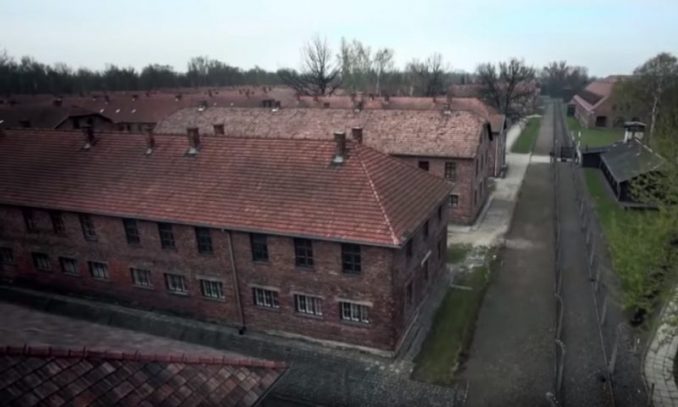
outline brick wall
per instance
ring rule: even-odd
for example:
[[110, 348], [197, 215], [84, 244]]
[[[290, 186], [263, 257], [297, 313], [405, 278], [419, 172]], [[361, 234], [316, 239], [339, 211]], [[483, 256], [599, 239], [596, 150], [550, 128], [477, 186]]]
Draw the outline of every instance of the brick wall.
[[[54, 234], [49, 213], [42, 210], [33, 210], [37, 232], [27, 233], [21, 208], [0, 207], [0, 247], [12, 248], [15, 264], [3, 266], [2, 277], [17, 283], [120, 302], [131, 305], [170, 312], [239, 327], [240, 323], [229, 244], [232, 238], [235, 265], [237, 272], [245, 322], [248, 329], [301, 336], [391, 351], [396, 347], [405, 328], [403, 295], [405, 276], [415, 274], [418, 260], [429, 251], [434, 255], [443, 229], [447, 222], [447, 213], [443, 210], [439, 221], [435, 210], [429, 225], [429, 238], [422, 241], [423, 225], [417, 233], [414, 255], [408, 260], [404, 249], [361, 246], [362, 273], [358, 275], [348, 275], [342, 272], [341, 243], [313, 240], [313, 268], [295, 267], [293, 237], [267, 236], [269, 261], [253, 262], [249, 233], [211, 230], [213, 254], [206, 255], [198, 253], [194, 227], [182, 225], [172, 225], [177, 249], [162, 249], [156, 222], [137, 221], [140, 239], [140, 245], [128, 245], [121, 219], [103, 216], [91, 216], [97, 233], [96, 242], [85, 240], [77, 213], [62, 213], [65, 230], [63, 235]], [[369, 324], [341, 321], [339, 303], [343, 300], [369, 305]], [[295, 313], [294, 293], [316, 296], [322, 298], [322, 317]], [[252, 287], [267, 288], [278, 292], [279, 309], [267, 309], [254, 305]], [[199, 279], [217, 280], [223, 284], [223, 301], [202, 297]], [[188, 290], [186, 295], [169, 293], [166, 288], [164, 273], [184, 275]], [[151, 270], [152, 288], [140, 288], [132, 284], [130, 267]], [[103, 282], [90, 276], [87, 261], [105, 262], [108, 266], [109, 279]], [[63, 274], [58, 260], [60, 256], [78, 259], [78, 276]], [[51, 271], [37, 271], [32, 260], [32, 252], [49, 254]], [[434, 280], [440, 268], [436, 260], [430, 262], [430, 281]], [[422, 301], [424, 291], [417, 291], [416, 302]]]

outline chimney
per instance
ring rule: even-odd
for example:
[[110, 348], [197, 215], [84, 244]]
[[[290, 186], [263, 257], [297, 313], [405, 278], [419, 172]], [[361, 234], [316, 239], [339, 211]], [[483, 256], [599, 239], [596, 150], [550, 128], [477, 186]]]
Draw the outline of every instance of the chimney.
[[225, 135], [225, 131], [224, 124], [222, 123], [218, 124], [214, 124], [213, 126], [214, 130], [214, 134], [222, 136]]
[[334, 138], [336, 145], [336, 149], [334, 157], [332, 161], [333, 164], [341, 164], [345, 161], [346, 147], [346, 137], [345, 132], [334, 132]]
[[132, 96], [132, 100], [133, 102], [137, 101], [138, 97], [138, 95], [137, 94], [133, 94]]
[[330, 102], [324, 102], [323, 104], [323, 108], [329, 108], [330, 106]]
[[449, 103], [445, 103], [443, 107], [443, 113], [446, 115], [450, 115], [452, 113], [451, 106]]
[[363, 140], [363, 128], [361, 127], [353, 127], [352, 130], [352, 137], [355, 142], [359, 144], [362, 144]]
[[106, 104], [108, 104], [110, 102], [110, 98], [109, 95], [105, 94], [107, 95], [104, 95], [104, 99]]
[[180, 94], [176, 94], [175, 97], [175, 101], [180, 101], [182, 98], [182, 94], [178, 93]]
[[63, 103], [63, 102], [62, 98], [55, 98], [53, 101], [53, 106], [57, 107], [61, 107]]
[[94, 128], [91, 126], [86, 126], [84, 127], [83, 128], [83, 132], [85, 139], [85, 143], [82, 148], [84, 150], [90, 150], [96, 143], [96, 141], [94, 133]]
[[185, 154], [193, 156], [197, 154], [200, 148], [200, 144], [199, 129], [196, 127], [187, 128], [187, 132], [189, 145], [189, 148]]
[[386, 94], [384, 96], [384, 101], [387, 103], [391, 102], [390, 101], [390, 95]]
[[279, 100], [275, 100], [274, 104], [274, 108], [276, 109], [280, 109], [281, 107], [281, 101]]
[[146, 132], [146, 148], [145, 155], [151, 155], [155, 146], [155, 141], [152, 129], [148, 128]]

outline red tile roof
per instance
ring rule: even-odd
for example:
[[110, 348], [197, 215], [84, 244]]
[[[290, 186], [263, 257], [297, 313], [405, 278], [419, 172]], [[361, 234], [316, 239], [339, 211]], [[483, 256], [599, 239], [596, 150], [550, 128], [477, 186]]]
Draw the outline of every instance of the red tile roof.
[[623, 76], [616, 75], [618, 76], [611, 76], [591, 82], [586, 88], [573, 97], [573, 102], [578, 104], [588, 111], [592, 111], [608, 99], [612, 94], [616, 83], [624, 78]]
[[202, 150], [194, 157], [185, 156], [189, 144], [185, 136], [156, 135], [156, 147], [151, 155], [145, 156], [146, 144], [144, 134], [97, 133], [97, 143], [88, 151], [80, 150], [85, 142], [79, 132], [26, 130], [7, 130], [0, 138], [0, 203], [5, 204], [144, 219], [220, 228], [323, 239], [393, 247], [400, 246], [419, 225], [425, 221], [450, 192], [451, 185], [436, 177], [363, 145], [347, 141], [347, 160], [341, 165], [331, 165], [335, 150], [334, 141], [316, 140], [221, 137], [202, 137]]
[[152, 406], [167, 403], [171, 405], [239, 406], [251, 406], [256, 404], [270, 389], [286, 370], [286, 364], [268, 361], [243, 359], [209, 358], [181, 355], [149, 355], [94, 351], [85, 349], [78, 350], [20, 347], [1, 347], [0, 352], [0, 398], [2, 404], [22, 406], [47, 405], [53, 406], [70, 405], [82, 406], [97, 405], [143, 405]]
[[456, 111], [446, 114], [440, 111], [417, 110], [369, 110], [357, 111], [346, 109], [283, 109], [209, 108], [201, 112], [196, 109], [182, 109], [159, 123], [155, 131], [162, 133], [185, 133], [187, 127], [198, 127], [202, 133], [214, 134], [213, 124], [223, 123], [227, 136], [246, 136], [271, 138], [324, 139], [331, 138], [334, 131], [345, 131], [349, 134], [352, 127], [363, 127], [365, 144], [387, 154], [471, 158], [476, 156], [487, 121], [478, 115], [464, 111]]

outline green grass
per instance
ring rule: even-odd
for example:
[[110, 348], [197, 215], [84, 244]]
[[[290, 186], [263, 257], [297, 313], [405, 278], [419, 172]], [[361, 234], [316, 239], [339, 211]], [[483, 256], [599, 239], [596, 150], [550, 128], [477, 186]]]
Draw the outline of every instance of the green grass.
[[575, 131], [575, 137], [578, 132], [581, 132], [581, 141], [582, 149], [584, 146], [593, 147], [599, 147], [611, 144], [622, 139], [623, 139], [624, 133], [622, 129], [598, 128], [592, 128], [588, 129], [582, 127], [575, 117], [567, 117], [567, 121], [569, 129]]
[[511, 147], [511, 153], [528, 154], [533, 150], [539, 131], [541, 120], [542, 119], [537, 117], [535, 118], [530, 118], [528, 121], [526, 126], [523, 130], [520, 135]]
[[477, 316], [489, 278], [490, 266], [478, 268], [466, 275], [455, 283], [472, 289], [470, 290], [455, 288], [450, 288], [440, 306], [436, 312], [431, 330], [425, 340], [419, 353], [414, 361], [415, 365], [412, 375], [413, 379], [439, 385], [450, 385], [454, 383], [454, 375], [463, 355], [470, 346]]
[[622, 217], [627, 213], [619, 206], [609, 190], [609, 186], [605, 184], [605, 181], [601, 175], [601, 171], [596, 168], [584, 168], [587, 187], [593, 199], [598, 217], [607, 234], [609, 234], [610, 227], [612, 222], [615, 217]]
[[461, 244], [459, 245], [451, 245], [447, 250], [447, 262], [452, 264], [456, 264], [462, 262], [466, 257], [469, 252], [473, 247], [469, 244]]

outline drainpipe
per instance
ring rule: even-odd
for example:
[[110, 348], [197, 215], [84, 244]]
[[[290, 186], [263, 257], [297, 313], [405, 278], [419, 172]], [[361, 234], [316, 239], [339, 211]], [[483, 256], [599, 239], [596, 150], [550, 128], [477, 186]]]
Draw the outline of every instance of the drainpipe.
[[239, 279], [234, 257], [233, 241], [233, 237], [231, 231], [223, 229], [222, 231], [226, 233], [228, 237], [228, 241], [229, 253], [233, 274], [233, 282], [235, 295], [238, 314], [240, 322], [240, 327], [238, 331], [240, 335], [244, 334], [246, 330], [246, 325], [244, 312], [242, 304], [242, 299], [240, 294], [239, 285]]

